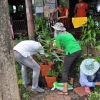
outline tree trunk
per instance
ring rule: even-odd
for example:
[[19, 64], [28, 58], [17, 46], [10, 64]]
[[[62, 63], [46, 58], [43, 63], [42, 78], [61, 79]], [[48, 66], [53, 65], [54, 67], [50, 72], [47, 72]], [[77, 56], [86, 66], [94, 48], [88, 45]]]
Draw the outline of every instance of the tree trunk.
[[17, 81], [17, 76], [14, 64], [13, 52], [12, 45], [12, 40], [10, 26], [10, 20], [8, 6], [8, 0], [0, 0], [0, 100], [20, 100], [19, 91]]
[[28, 33], [29, 39], [33, 39], [34, 35], [34, 30], [33, 17], [32, 7], [32, 3], [31, 0], [25, 0], [26, 10], [27, 19]]

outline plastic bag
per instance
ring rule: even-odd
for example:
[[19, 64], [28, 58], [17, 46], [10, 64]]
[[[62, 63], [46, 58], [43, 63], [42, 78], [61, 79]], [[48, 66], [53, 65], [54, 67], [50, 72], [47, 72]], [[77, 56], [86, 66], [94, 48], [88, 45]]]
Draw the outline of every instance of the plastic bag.
[[[53, 85], [55, 86], [50, 90], [54, 90], [57, 89], [61, 91], [62, 91], [64, 87], [63, 83], [54, 82]], [[73, 88], [69, 83], [68, 86], [68, 90], [72, 90]]]

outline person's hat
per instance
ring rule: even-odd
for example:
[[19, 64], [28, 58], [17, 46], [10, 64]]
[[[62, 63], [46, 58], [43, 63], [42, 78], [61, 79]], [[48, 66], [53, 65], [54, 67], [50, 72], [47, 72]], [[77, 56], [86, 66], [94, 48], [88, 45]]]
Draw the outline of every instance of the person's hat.
[[100, 67], [100, 64], [94, 59], [86, 59], [84, 60], [83, 60], [80, 66], [80, 70], [86, 75], [89, 75], [90, 76], [97, 72]]
[[53, 26], [50, 27], [52, 27], [56, 30], [64, 30], [62, 31], [66, 30], [66, 29], [63, 24], [64, 23], [58, 22]]

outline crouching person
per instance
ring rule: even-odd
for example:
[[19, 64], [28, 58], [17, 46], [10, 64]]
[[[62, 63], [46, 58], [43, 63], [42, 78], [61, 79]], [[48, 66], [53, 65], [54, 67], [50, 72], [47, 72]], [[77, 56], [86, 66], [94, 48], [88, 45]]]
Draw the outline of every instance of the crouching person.
[[83, 86], [86, 92], [90, 93], [90, 87], [94, 87], [93, 88], [97, 85], [100, 85], [100, 70], [99, 72], [100, 64], [94, 59], [87, 59], [83, 60], [80, 66], [80, 79], [79, 79], [81, 86]]

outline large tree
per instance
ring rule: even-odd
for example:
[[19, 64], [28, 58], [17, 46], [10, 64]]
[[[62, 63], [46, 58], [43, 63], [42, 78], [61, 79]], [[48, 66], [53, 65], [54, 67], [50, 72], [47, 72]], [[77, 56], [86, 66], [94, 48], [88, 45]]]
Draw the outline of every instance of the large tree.
[[20, 100], [19, 91], [17, 81], [17, 76], [16, 72], [15, 67], [13, 56], [12, 41], [11, 35], [10, 24], [10, 20], [8, 6], [8, 0], [0, 0], [0, 100]]

